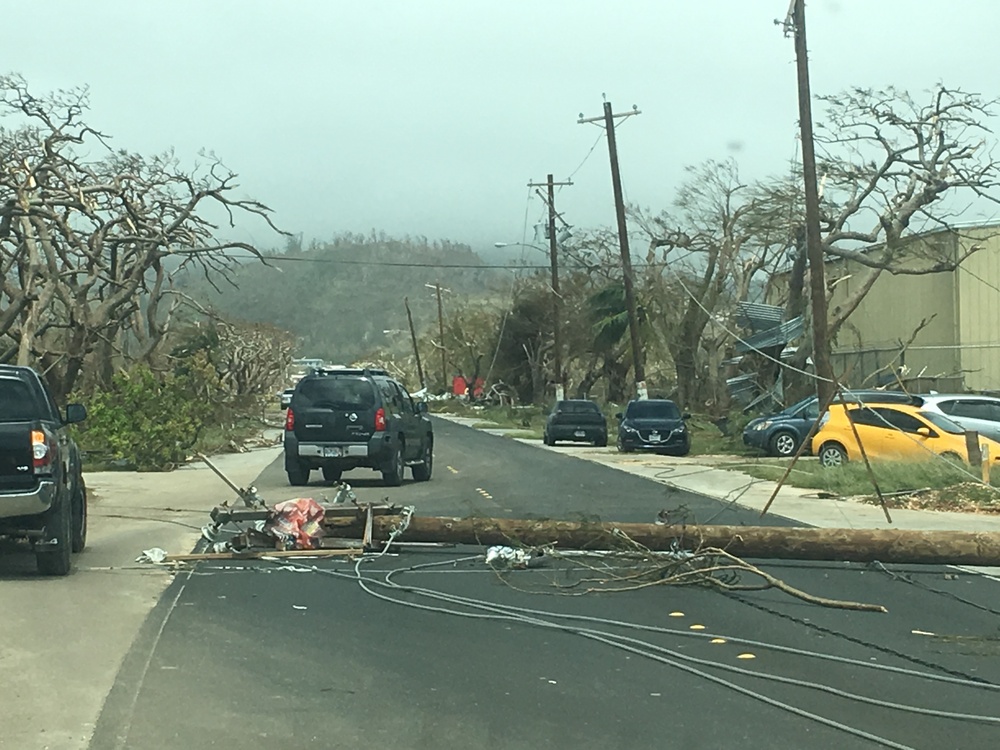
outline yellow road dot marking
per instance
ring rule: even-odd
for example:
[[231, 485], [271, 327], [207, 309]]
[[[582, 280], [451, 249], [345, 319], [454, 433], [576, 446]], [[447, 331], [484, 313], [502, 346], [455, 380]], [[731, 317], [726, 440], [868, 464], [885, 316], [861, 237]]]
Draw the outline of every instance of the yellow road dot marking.
[[715, 644], [722, 644], [726, 643], [726, 640], [722, 638], [713, 638], [715, 639], [711, 639], [710, 643]]
[[677, 611], [675, 611], [670, 613], [669, 614], [670, 617], [683, 617], [685, 616], [683, 612]]
[[757, 658], [753, 653], [742, 653], [737, 656], [738, 659], [745, 660], [749, 660]]
[[704, 630], [705, 626], [701, 624], [692, 624], [689, 629], [694, 630]]

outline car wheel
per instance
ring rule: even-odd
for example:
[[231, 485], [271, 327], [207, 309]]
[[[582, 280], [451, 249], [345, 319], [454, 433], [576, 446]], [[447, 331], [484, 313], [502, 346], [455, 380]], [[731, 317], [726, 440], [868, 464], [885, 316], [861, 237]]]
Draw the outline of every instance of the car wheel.
[[56, 542], [53, 549], [46, 545], [36, 548], [36, 563], [38, 571], [43, 575], [50, 576], [66, 576], [71, 570], [72, 522], [72, 503], [64, 499], [57, 508], [53, 508], [47, 513], [46, 522], [46, 532], [50, 539]]
[[82, 552], [86, 545], [88, 520], [87, 515], [87, 499], [85, 482], [81, 476], [78, 480], [71, 505], [72, 511], [71, 552], [76, 553]]
[[829, 468], [835, 468], [843, 465], [848, 462], [848, 457], [846, 451], [840, 444], [831, 442], [823, 445], [820, 449], [818, 456], [820, 464], [824, 467]]
[[310, 469], [302, 465], [302, 462], [295, 462], [286, 464], [286, 472], [290, 486], [304, 486], [309, 483]]
[[547, 446], [555, 446], [555, 441], [551, 438], [547, 432], [543, 432], [543, 444]]
[[619, 436], [616, 443], [617, 450], [621, 453], [630, 453], [633, 449], [625, 444], [620, 436]]
[[607, 436], [605, 435], [600, 438], [593, 443], [595, 447], [607, 447]]
[[796, 439], [793, 433], [786, 431], [779, 431], [773, 435], [769, 442], [769, 453], [774, 456], [781, 457], [793, 457], [798, 446]]
[[342, 469], [331, 466], [322, 466], [322, 473], [325, 481], [333, 483], [334, 482], [339, 482], [343, 473]]
[[414, 481], [428, 481], [431, 477], [433, 465], [433, 444], [431, 440], [427, 440], [423, 446], [421, 463], [415, 465], [410, 468]]
[[402, 484], [404, 476], [404, 458], [405, 446], [401, 441], [398, 447], [388, 459], [382, 471], [383, 484], [387, 486], [398, 486]]

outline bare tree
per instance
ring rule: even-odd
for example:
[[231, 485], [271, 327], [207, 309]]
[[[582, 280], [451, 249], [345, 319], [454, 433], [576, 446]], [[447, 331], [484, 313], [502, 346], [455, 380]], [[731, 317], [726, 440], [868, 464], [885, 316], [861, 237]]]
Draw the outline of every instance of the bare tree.
[[83, 122], [89, 99], [85, 88], [34, 97], [21, 76], [0, 76], [0, 116], [16, 121], [14, 127], [0, 129], [0, 300], [0, 342], [8, 342], [0, 357], [44, 367], [55, 390], [62, 395], [75, 387], [89, 359], [97, 379], [110, 377], [112, 360], [150, 361], [170, 327], [173, 314], [185, 297], [173, 285], [177, 273], [194, 266], [211, 279], [223, 280], [240, 257], [261, 257], [257, 249], [248, 243], [218, 238], [221, 221], [234, 228], [237, 214], [257, 216], [275, 231], [268, 208], [257, 201], [235, 198], [236, 176], [211, 154], [194, 170], [185, 170], [171, 152], [150, 158], [108, 148], [107, 137]]
[[[936, 245], [913, 240], [916, 234], [932, 229], [948, 228], [976, 202], [999, 202], [995, 192], [1000, 174], [1000, 163], [994, 157], [985, 121], [993, 115], [997, 101], [938, 84], [921, 103], [905, 91], [892, 88], [881, 90], [855, 88], [838, 95], [819, 97], [827, 106], [826, 120], [817, 127], [818, 167], [822, 185], [821, 230], [826, 256], [850, 262], [859, 271], [855, 291], [829, 318], [832, 339], [882, 274], [924, 274], [953, 271], [978, 247], [972, 246], [957, 254]], [[801, 288], [805, 265], [794, 265], [790, 287]], [[788, 184], [776, 192], [784, 193], [787, 203], [797, 203], [796, 188]], [[804, 302], [797, 296], [793, 313], [803, 310]], [[838, 281], [835, 273], [829, 284]]]
[[652, 217], [635, 210], [636, 220], [649, 239], [645, 284], [659, 324], [676, 370], [678, 398], [686, 408], [719, 408], [725, 404], [726, 394], [719, 366], [724, 347], [732, 341], [730, 333], [736, 302], [745, 301], [784, 258], [789, 242], [788, 216], [759, 187], [742, 182], [735, 160], [712, 161], [687, 169], [689, 179], [679, 191], [673, 209]]

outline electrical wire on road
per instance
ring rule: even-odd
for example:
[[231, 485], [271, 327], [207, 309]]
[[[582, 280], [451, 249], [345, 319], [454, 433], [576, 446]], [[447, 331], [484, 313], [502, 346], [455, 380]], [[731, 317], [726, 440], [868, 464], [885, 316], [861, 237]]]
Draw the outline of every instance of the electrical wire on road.
[[[382, 579], [362, 575], [362, 559], [356, 562], [353, 574], [326, 568], [294, 564], [296, 569], [304, 569], [354, 582], [368, 594], [386, 602], [420, 610], [475, 619], [509, 621], [570, 633], [663, 663], [785, 711], [886, 747], [913, 750], [908, 746], [773, 698], [701, 669], [705, 667], [756, 678], [823, 691], [853, 701], [927, 716], [1000, 725], [1000, 717], [941, 711], [857, 695], [815, 682], [752, 671], [721, 662], [694, 657], [620, 634], [553, 621], [558, 619], [596, 622], [620, 628], [637, 629], [653, 629], [627, 622], [558, 613], [494, 603], [409, 585], [403, 585], [392, 580], [394, 575], [482, 559], [479, 554], [387, 571]], [[970, 680], [905, 670], [904, 674], [922, 679], [944, 681], [977, 689], [998, 690], [1000, 686]], [[451, 606], [438, 606], [401, 599], [378, 592], [377, 588], [425, 597]], [[837, 661], [845, 661], [853, 665], [898, 672], [900, 668], [833, 657]], [[280, 560], [268, 560], [280, 566], [289, 564]]]

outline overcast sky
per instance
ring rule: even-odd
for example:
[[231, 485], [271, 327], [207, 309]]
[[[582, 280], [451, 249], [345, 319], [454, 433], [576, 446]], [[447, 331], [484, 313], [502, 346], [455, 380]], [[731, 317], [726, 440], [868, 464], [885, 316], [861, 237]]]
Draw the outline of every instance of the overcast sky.
[[[91, 123], [114, 136], [114, 145], [151, 154], [171, 147], [192, 162], [200, 149], [213, 149], [240, 177], [245, 192], [274, 208], [278, 225], [311, 239], [374, 230], [468, 243], [477, 248], [521, 239], [527, 205], [531, 225], [545, 207], [528, 193], [527, 181], [576, 174], [557, 200], [569, 223], [581, 227], [612, 226], [615, 218], [605, 141], [584, 161], [602, 130], [575, 120], [601, 114], [603, 93], [617, 110], [641, 109], [617, 129], [623, 182], [628, 200], [655, 209], [668, 206], [686, 165], [733, 155], [749, 179], [775, 173], [796, 153], [796, 93], [793, 45], [772, 22], [787, 13], [787, 0], [528, 0], [478, 1], [201, 0], [35, 0], [4, 4], [3, 69], [22, 73], [35, 91], [86, 84], [92, 88]], [[897, 85], [918, 93], [939, 81], [992, 97], [998, 95], [996, 36], [1000, 23], [1000, 3], [993, 0], [810, 0], [807, 11], [813, 93], [833, 93], [846, 87]], [[248, 236], [265, 247], [281, 243], [258, 226]]]

